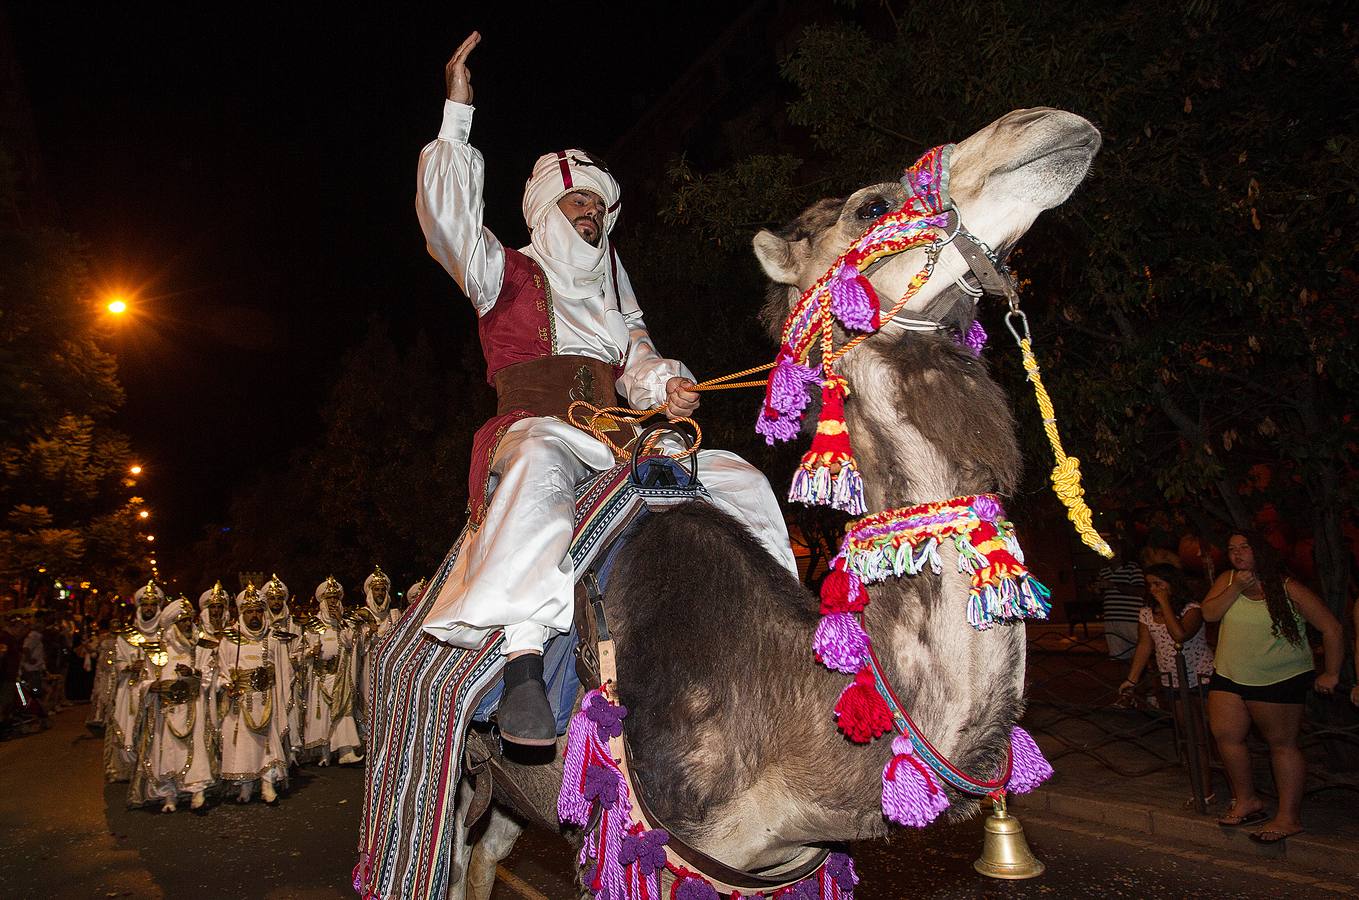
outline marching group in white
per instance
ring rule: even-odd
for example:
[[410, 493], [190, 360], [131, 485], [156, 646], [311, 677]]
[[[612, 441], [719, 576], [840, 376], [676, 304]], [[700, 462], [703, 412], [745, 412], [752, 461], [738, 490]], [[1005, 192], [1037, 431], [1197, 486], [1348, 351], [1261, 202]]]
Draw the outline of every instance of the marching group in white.
[[[186, 597], [171, 601], [154, 580], [135, 592], [131, 622], [108, 633], [99, 649], [91, 721], [104, 726], [106, 780], [130, 782], [129, 801], [131, 805], [159, 804], [164, 812], [173, 812], [186, 796], [192, 809], [202, 809], [208, 791], [218, 785], [246, 804], [257, 791], [266, 804], [275, 802], [293, 766], [314, 762], [320, 766], [353, 764], [362, 761], [362, 701], [373, 648], [389, 632], [400, 613], [393, 609], [390, 578], [378, 567], [363, 581], [364, 605], [346, 612], [343, 587], [331, 576], [315, 587], [315, 615], [294, 611], [290, 590], [276, 575], [258, 589], [251, 583], [233, 598], [219, 582], [200, 596], [197, 610]], [[408, 602], [418, 598], [423, 582], [408, 591]]]

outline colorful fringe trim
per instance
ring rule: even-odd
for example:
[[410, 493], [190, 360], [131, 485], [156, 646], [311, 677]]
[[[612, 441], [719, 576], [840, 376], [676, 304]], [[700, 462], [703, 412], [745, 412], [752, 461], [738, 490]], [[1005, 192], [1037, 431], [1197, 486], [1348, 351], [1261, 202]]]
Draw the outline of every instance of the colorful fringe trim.
[[[579, 866], [594, 866], [587, 883], [596, 900], [721, 900], [717, 891], [705, 877], [671, 862], [665, 848], [670, 836], [662, 829], [649, 830], [633, 818], [630, 786], [609, 749], [609, 739], [621, 736], [627, 707], [611, 702], [598, 688], [589, 692], [570, 724], [558, 805], [559, 821], [586, 828], [596, 807], [600, 814], [579, 855]], [[834, 852], [814, 874], [768, 896], [767, 900], [853, 900], [853, 891], [859, 880], [849, 855]], [[661, 873], [668, 869], [674, 882], [667, 899], [661, 895]], [[767, 898], [764, 893], [750, 895], [732, 894], [730, 898]]]
[[1029, 573], [1012, 524], [1007, 520], [998, 498], [988, 493], [885, 511], [858, 520], [847, 533], [833, 565], [866, 583], [880, 582], [889, 577], [918, 574], [928, 566], [936, 575], [942, 571], [938, 548], [943, 540], [951, 541], [958, 553], [958, 571], [971, 574], [967, 621], [979, 630], [1025, 618], [1046, 618], [1050, 608], [1050, 591]]

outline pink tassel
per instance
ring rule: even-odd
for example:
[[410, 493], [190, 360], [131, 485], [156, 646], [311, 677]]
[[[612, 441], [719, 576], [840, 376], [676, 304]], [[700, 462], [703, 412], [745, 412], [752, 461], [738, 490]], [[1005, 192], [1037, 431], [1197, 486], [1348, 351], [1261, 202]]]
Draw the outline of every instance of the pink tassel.
[[924, 765], [916, 756], [909, 737], [899, 735], [893, 739], [892, 746], [894, 756], [885, 766], [882, 778], [882, 807], [886, 817], [899, 824], [915, 827], [923, 827], [934, 821], [949, 804], [944, 791], [936, 785]]
[[818, 660], [830, 669], [846, 673], [856, 673], [863, 664], [868, 654], [869, 639], [854, 613], [840, 612], [823, 616], [818, 626], [813, 643], [813, 648]]
[[869, 281], [852, 265], [844, 264], [829, 283], [832, 313], [846, 328], [862, 332], [876, 331], [880, 324], [880, 315], [877, 295]]
[[1013, 793], [1026, 793], [1036, 788], [1053, 775], [1053, 769], [1030, 734], [1016, 725], [1010, 734], [1011, 774], [1006, 789]]

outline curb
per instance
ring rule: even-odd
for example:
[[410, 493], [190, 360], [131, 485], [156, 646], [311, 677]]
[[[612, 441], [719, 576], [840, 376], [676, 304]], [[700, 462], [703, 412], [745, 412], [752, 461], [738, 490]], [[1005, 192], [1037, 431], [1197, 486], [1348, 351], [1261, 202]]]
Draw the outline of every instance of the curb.
[[1249, 828], [1226, 829], [1219, 827], [1213, 817], [1171, 811], [1152, 805], [1099, 798], [1044, 787], [1030, 794], [1014, 798], [1017, 812], [1029, 809], [1055, 816], [1081, 820], [1155, 836], [1171, 841], [1227, 850], [1264, 859], [1281, 859], [1297, 866], [1359, 877], [1359, 856], [1352, 841], [1337, 837], [1302, 834], [1272, 845], [1260, 845], [1248, 839]]

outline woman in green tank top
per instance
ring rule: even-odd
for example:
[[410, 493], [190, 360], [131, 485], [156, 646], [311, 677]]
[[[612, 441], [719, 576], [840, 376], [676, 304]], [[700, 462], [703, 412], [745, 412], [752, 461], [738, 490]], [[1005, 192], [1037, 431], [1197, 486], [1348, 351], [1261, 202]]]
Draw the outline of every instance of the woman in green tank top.
[[[1257, 842], [1275, 843], [1302, 831], [1300, 815], [1306, 763], [1297, 742], [1307, 689], [1329, 696], [1336, 689], [1342, 656], [1343, 628], [1321, 600], [1311, 590], [1283, 576], [1271, 546], [1242, 532], [1231, 533], [1227, 546], [1231, 568], [1219, 575], [1201, 606], [1205, 621], [1220, 621], [1215, 670], [1209, 685], [1208, 718], [1232, 790], [1232, 805], [1217, 823], [1225, 827], [1263, 823], [1250, 837]], [[1255, 791], [1246, 737], [1253, 723], [1269, 745], [1279, 807], [1271, 819]], [[1315, 675], [1313, 653], [1307, 641], [1306, 624], [1322, 633], [1325, 662], [1323, 674]]]

